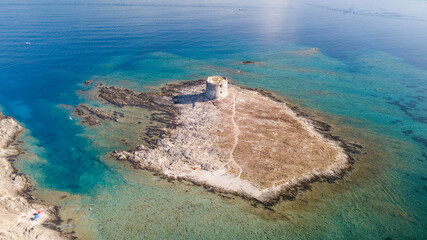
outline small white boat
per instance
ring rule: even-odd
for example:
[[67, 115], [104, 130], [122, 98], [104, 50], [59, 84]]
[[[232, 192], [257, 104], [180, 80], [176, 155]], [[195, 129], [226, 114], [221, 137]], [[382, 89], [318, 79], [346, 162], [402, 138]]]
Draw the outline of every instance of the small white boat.
[[24, 43], [27, 45], [31, 45], [31, 43], [29, 42]]

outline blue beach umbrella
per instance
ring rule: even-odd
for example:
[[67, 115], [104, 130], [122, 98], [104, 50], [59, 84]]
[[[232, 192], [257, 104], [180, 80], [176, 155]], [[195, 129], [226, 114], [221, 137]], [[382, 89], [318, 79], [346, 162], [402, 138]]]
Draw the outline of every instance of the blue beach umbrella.
[[34, 218], [37, 219], [41, 216], [39, 214], [35, 214]]

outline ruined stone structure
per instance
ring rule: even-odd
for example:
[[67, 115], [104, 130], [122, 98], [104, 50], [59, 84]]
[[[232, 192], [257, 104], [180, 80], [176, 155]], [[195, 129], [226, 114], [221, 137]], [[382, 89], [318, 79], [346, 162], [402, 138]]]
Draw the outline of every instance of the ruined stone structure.
[[227, 96], [228, 94], [228, 78], [220, 76], [209, 76], [206, 82], [206, 97], [209, 99], [214, 99], [223, 98]]

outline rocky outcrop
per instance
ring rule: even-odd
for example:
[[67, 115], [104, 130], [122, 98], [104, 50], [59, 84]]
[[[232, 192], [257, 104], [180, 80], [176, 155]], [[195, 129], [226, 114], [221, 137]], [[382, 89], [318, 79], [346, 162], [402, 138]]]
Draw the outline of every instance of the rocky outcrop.
[[[21, 195], [26, 189], [31, 189], [31, 185], [28, 181], [25, 176], [17, 172], [8, 160], [9, 158], [19, 154], [19, 150], [12, 144], [23, 129], [16, 120], [10, 117], [4, 117], [0, 112], [0, 239], [60, 239], [65, 238], [58, 232], [51, 229], [57, 226], [53, 223], [55, 220], [55, 208], [53, 207], [31, 203]], [[36, 221], [33, 219], [34, 213], [41, 211], [40, 218]]]
[[84, 82], [85, 85], [89, 85], [94, 81], [92, 80], [88, 80]]
[[[178, 125], [177, 121], [178, 111], [171, 99], [179, 94], [181, 88], [203, 84], [207, 81], [201, 78], [200, 80], [174, 83], [168, 84], [164, 86], [158, 92], [138, 92], [127, 89], [111, 86], [98, 85], [98, 97], [103, 100], [120, 108], [126, 106], [140, 107], [150, 111], [150, 121], [160, 123], [166, 127], [153, 126], [149, 126], [145, 135], [142, 139], [148, 144], [147, 147], [154, 148], [158, 145], [159, 140], [169, 136], [170, 132], [165, 129], [175, 129]], [[199, 96], [189, 96], [174, 100], [178, 101], [182, 100], [187, 102], [191, 102], [196, 98], [202, 101], [208, 100], [204, 96], [204, 94], [199, 94]]]
[[0, 115], [0, 151], [2, 151], [3, 155], [10, 155], [5, 153], [7, 153], [7, 151], [13, 151], [17, 150], [13, 148], [9, 148], [9, 145], [15, 140], [17, 136], [23, 129], [16, 121], [16, 120], [10, 117], [5, 117], [2, 115]]
[[80, 108], [83, 109], [91, 114], [92, 114], [99, 118], [103, 120], [112, 120], [117, 121], [117, 118], [103, 111], [96, 108], [90, 107], [86, 106], [88, 105], [80, 104]]
[[101, 120], [107, 120], [118, 121], [118, 117], [123, 117], [123, 113], [122, 113], [115, 111], [111, 114], [108, 113], [102, 110], [92, 107], [90, 107], [84, 104], [80, 104], [79, 107], [75, 107], [74, 110], [75, 114], [81, 117], [82, 117], [82, 123], [87, 124], [90, 126], [92, 126], [100, 124]]

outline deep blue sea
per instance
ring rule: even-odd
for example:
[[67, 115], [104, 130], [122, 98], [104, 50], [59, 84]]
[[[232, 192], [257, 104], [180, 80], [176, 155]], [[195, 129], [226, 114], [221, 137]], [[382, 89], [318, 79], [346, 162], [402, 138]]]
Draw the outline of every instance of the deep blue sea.
[[[83, 239], [427, 239], [427, 2], [422, 0], [395, 1], [278, 0], [254, 1], [194, 1], [146, 1], [126, 0], [48, 1], [0, 0], [0, 110], [18, 120], [27, 129], [21, 137], [23, 153], [15, 165], [35, 183], [35, 193], [41, 202], [60, 206], [63, 223], [60, 228]], [[133, 169], [125, 163], [107, 158], [110, 152], [117, 149], [127, 150], [139, 143], [133, 134], [144, 129], [144, 124], [128, 129], [112, 124], [90, 127], [81, 125], [70, 108], [84, 102], [95, 106], [103, 104], [81, 90], [92, 90], [82, 83], [87, 80], [144, 91], [175, 80], [194, 80], [210, 75], [229, 75], [236, 84], [270, 90], [334, 126], [334, 131], [345, 139], [362, 144], [364, 154], [354, 164], [355, 169], [342, 180], [335, 183], [315, 183], [310, 191], [301, 192], [295, 201], [282, 201], [270, 210], [252, 206], [251, 202], [235, 197], [227, 198], [184, 183], [166, 181], [148, 172]], [[264, 62], [257, 65], [242, 65], [237, 63], [246, 60]], [[129, 139], [131, 146], [121, 143], [122, 138]]]

